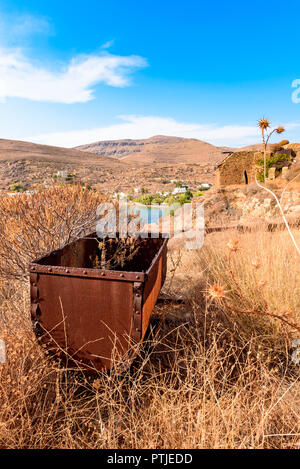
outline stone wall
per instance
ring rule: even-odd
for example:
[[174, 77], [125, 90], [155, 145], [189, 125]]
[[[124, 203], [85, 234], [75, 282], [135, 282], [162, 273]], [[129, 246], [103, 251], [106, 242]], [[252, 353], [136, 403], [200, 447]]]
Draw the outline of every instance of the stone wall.
[[257, 159], [262, 157], [261, 152], [251, 151], [240, 151], [229, 154], [217, 168], [216, 175], [216, 186], [219, 187], [230, 185], [235, 185], [248, 184], [255, 181], [256, 163]]

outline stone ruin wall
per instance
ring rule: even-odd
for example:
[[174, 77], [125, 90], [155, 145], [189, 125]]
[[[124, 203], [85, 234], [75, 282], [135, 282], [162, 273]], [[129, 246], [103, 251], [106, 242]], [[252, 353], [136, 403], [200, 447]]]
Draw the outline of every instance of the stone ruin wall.
[[238, 152], [235, 152], [227, 156], [223, 162], [218, 166], [216, 173], [216, 187], [220, 187], [230, 185], [237, 185], [246, 184], [246, 176], [248, 184], [255, 181], [256, 166], [256, 162], [258, 158], [262, 157], [262, 153], [255, 151], [242, 151]]

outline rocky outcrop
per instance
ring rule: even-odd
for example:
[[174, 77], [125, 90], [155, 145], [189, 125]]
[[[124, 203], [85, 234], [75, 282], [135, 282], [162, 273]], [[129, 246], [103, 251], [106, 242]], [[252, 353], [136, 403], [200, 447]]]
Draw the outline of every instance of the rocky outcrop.
[[[276, 221], [280, 221], [281, 217], [279, 209], [274, 197], [262, 189], [253, 184], [243, 189], [231, 187], [214, 191], [204, 196], [203, 201], [205, 201], [205, 220], [207, 226], [215, 226], [233, 224], [241, 224], [245, 225], [255, 223], [259, 223]], [[282, 201], [282, 205], [285, 215], [292, 220], [300, 219], [300, 192], [296, 191], [287, 191], [283, 193]], [[280, 191], [276, 195], [280, 198]]]

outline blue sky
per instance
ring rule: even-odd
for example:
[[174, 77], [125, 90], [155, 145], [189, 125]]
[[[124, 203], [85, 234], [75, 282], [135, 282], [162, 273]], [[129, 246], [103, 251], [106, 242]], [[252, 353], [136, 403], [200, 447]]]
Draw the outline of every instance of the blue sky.
[[284, 3], [276, 0], [263, 2], [217, 1], [213, 2], [190, 0], [112, 0], [60, 1], [56, 0], [30, 1], [0, 0], [0, 137], [26, 140], [69, 147], [104, 139], [143, 138], [159, 134], [198, 138], [217, 145], [241, 145], [255, 143], [259, 138], [256, 126], [257, 119], [264, 114], [274, 125], [283, 124], [287, 129], [285, 137], [292, 141], [300, 141], [300, 94], [300, 83], [291, 84], [300, 77], [299, 63], [300, 53], [299, 43], [300, 3], [294, 0]]

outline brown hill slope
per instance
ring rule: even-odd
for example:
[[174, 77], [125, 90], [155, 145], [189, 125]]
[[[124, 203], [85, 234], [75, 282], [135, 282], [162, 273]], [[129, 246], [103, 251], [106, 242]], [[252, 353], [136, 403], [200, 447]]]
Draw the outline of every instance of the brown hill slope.
[[52, 181], [52, 175], [59, 171], [63, 170], [76, 175], [79, 180], [92, 184], [98, 184], [102, 182], [106, 182], [124, 172], [124, 167], [129, 168], [126, 163], [103, 156], [71, 149], [35, 144], [28, 142], [0, 139], [0, 188], [4, 189], [8, 189], [10, 185], [19, 182], [26, 188], [30, 188], [36, 184]]
[[230, 149], [222, 147], [216, 147], [201, 140], [177, 137], [161, 136], [155, 136], [147, 139], [137, 140], [131, 140], [101, 141], [77, 147], [75, 148], [79, 150], [86, 151], [121, 160], [130, 163], [138, 163], [151, 164], [155, 163], [162, 164], [179, 164], [183, 163], [190, 164], [215, 164], [221, 161], [224, 157], [224, 151], [229, 151]]
[[47, 161], [65, 163], [76, 163], [80, 162], [89, 163], [100, 164], [106, 167], [111, 167], [115, 164], [110, 158], [103, 156], [97, 156], [93, 153], [84, 153], [76, 149], [68, 149], [60, 147], [36, 144], [29, 142], [1, 139], [0, 140], [0, 161], [9, 160], [22, 160], [26, 159], [42, 161]]

